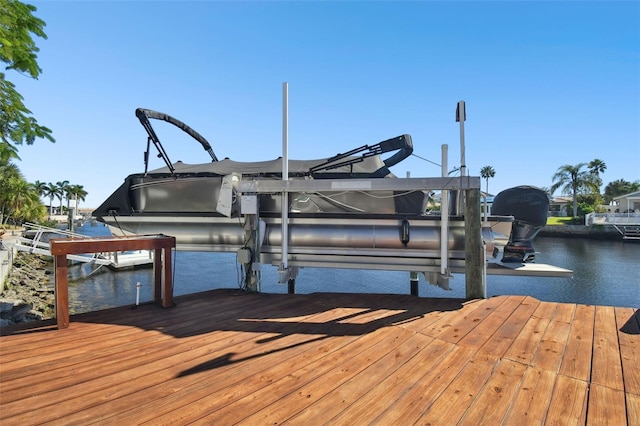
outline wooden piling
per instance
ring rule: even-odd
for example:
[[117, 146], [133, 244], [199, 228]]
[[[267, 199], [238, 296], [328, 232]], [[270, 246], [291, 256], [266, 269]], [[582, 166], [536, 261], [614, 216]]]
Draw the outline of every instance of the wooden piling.
[[486, 285], [483, 279], [483, 264], [484, 260], [481, 228], [480, 201], [480, 191], [478, 188], [465, 190], [465, 194], [466, 200], [464, 209], [465, 223], [465, 273], [466, 295], [468, 299], [486, 298]]

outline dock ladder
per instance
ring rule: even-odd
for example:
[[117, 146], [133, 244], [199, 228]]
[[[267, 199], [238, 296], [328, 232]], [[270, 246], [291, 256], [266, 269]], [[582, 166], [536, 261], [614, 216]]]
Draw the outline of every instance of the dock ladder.
[[614, 225], [616, 229], [622, 236], [624, 240], [635, 240], [640, 241], [640, 225], [622, 225], [619, 227], [618, 225]]

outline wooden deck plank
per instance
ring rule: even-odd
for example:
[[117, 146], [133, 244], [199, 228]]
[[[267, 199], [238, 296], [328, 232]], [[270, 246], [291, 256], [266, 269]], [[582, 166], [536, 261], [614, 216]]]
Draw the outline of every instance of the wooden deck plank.
[[540, 304], [540, 302], [532, 298], [525, 298], [516, 308], [513, 312], [503, 323], [490, 338], [485, 341], [480, 348], [481, 351], [502, 357], [513, 343]]
[[[500, 305], [496, 307], [490, 315], [477, 322], [477, 324], [472, 333], [468, 333], [458, 341], [459, 344], [479, 349], [484, 344], [490, 339], [499, 328], [503, 326], [506, 320], [522, 302], [524, 299], [523, 295], [513, 297], [499, 297], [504, 300]], [[485, 311], [489, 312], [486, 308]]]
[[615, 319], [614, 307], [596, 306], [595, 318], [593, 353], [592, 383], [599, 384], [613, 389], [624, 390], [621, 361], [618, 340], [618, 331]]
[[556, 309], [556, 304], [545, 302], [541, 302], [536, 309], [529, 320], [525, 324], [521, 332], [516, 338], [504, 355], [505, 358], [524, 363], [529, 365], [538, 347]]
[[[39, 361], [44, 354], [60, 353], [60, 357], [64, 357], [69, 348], [77, 346], [79, 342], [85, 342], [96, 337], [98, 341], [110, 341], [114, 338], [137, 333], [141, 330], [149, 330], [160, 329], [164, 331], [169, 331], [175, 328], [186, 328], [193, 327], [192, 323], [200, 320], [185, 310], [169, 310], [164, 312], [162, 316], [150, 315], [150, 311], [159, 313], [164, 311], [154, 304], [145, 304], [139, 306], [137, 310], [132, 310], [120, 324], [124, 326], [135, 324], [137, 328], [119, 328], [109, 324], [116, 312], [121, 312], [122, 308], [111, 309], [75, 316], [74, 320], [78, 322], [69, 333], [57, 333], [53, 336], [47, 338], [48, 344], [43, 347], [40, 341], [27, 334], [9, 336], [4, 344], [0, 338], [0, 349], [2, 349], [3, 361], [21, 360], [36, 357]], [[210, 313], [212, 318], [226, 318], [229, 310], [236, 309], [241, 306], [247, 308], [252, 301], [245, 299], [244, 303], [236, 298], [222, 298], [215, 312]], [[191, 309], [195, 311], [206, 307], [211, 300], [195, 300], [189, 304]], [[83, 318], [91, 318], [92, 323], [83, 323]], [[263, 303], [256, 300], [252, 302], [258, 306]], [[104, 325], [98, 322], [105, 321]]]
[[[297, 411], [296, 403], [305, 405], [308, 400], [314, 400], [322, 396], [322, 391], [315, 392], [307, 390], [311, 383], [318, 378], [330, 376], [332, 371], [336, 371], [336, 361], [332, 353], [329, 363], [322, 357], [315, 359], [313, 363], [304, 365], [302, 369], [296, 367], [291, 374], [291, 367], [285, 367], [285, 371], [271, 381], [269, 387], [262, 385], [256, 386], [250, 381], [246, 383], [239, 383], [233, 388], [223, 394], [221, 399], [205, 395], [198, 401], [198, 406], [188, 412], [186, 419], [196, 420], [204, 415], [211, 414], [217, 416], [219, 412], [226, 412], [239, 418], [256, 416], [256, 411], [262, 410], [264, 414], [259, 414], [260, 419], [263, 415], [274, 418], [286, 417], [287, 410]], [[385, 346], [379, 340], [386, 340], [387, 333], [376, 332], [378, 338], [371, 340], [369, 336], [358, 338], [357, 344], [347, 348], [339, 354], [345, 365], [344, 369], [340, 371], [343, 376], [352, 374], [362, 367], [358, 357], [370, 350], [374, 351]], [[228, 408], [228, 404], [236, 404], [245, 410], [239, 412], [232, 407]], [[290, 408], [284, 401], [295, 405]], [[181, 416], [181, 420], [186, 417]]]
[[503, 424], [508, 425], [513, 425], [517, 424], [522, 426], [539, 425], [543, 425], [546, 417], [555, 383], [556, 375], [550, 371], [531, 367], [527, 367], [526, 371], [524, 372], [521, 384], [517, 391], [513, 402], [505, 416]]
[[588, 393], [588, 383], [578, 379], [571, 378], [566, 376], [558, 375], [551, 399], [545, 422], [550, 424], [569, 425], [584, 425], [586, 421], [586, 413]]
[[636, 425], [640, 424], [640, 395], [626, 393], [626, 399], [627, 417], [628, 415], [627, 424], [630, 425]]
[[[170, 342], [160, 350], [152, 352], [144, 352], [144, 357], [132, 357], [129, 362], [117, 357], [109, 364], [102, 364], [91, 362], [87, 367], [82, 388], [87, 394], [100, 394], [104, 388], [110, 387], [111, 381], [122, 375], [125, 383], [149, 374], [149, 369], [155, 368], [161, 371], [175, 359], [179, 360], [186, 349], [193, 358], [220, 349], [224, 351], [234, 343], [241, 343], [253, 337], [251, 334], [240, 334], [227, 331], [225, 336], [218, 333], [210, 333], [201, 337], [191, 329], [188, 334], [195, 334], [196, 342], [186, 338], [178, 342]], [[26, 405], [17, 401], [17, 410], [20, 406], [32, 409], [64, 401], [69, 397], [65, 387], [72, 385], [76, 379], [75, 375], [69, 375], [69, 370], [60, 369], [68, 376], [40, 382], [35, 390], [32, 386], [28, 389]], [[3, 414], [12, 416], [14, 407], [10, 404], [3, 404]], [[46, 398], [39, 398], [35, 395], [29, 399], [30, 394], [39, 393], [41, 394], [46, 391]], [[265, 306], [264, 311], [273, 311], [273, 306]], [[83, 403], [89, 403], [90, 399], [88, 396], [84, 398]], [[244, 324], [245, 329], [250, 330], [251, 324]], [[253, 313], [261, 314], [260, 310], [253, 309]], [[91, 352], [91, 347], [82, 349]], [[167, 380], [166, 376], [160, 380]], [[259, 333], [263, 338], [265, 334]], [[64, 404], [69, 408], [69, 404]]]
[[[40, 410], [44, 415], [48, 416], [46, 420], [52, 420], [92, 406], [104, 401], [106, 394], [109, 400], [130, 394], [147, 382], [152, 374], [160, 383], [174, 378], [171, 367], [183, 363], [183, 356], [172, 348], [168, 352], [156, 353], [154, 358], [141, 357], [137, 362], [112, 366], [106, 371], [98, 371], [95, 376], [79, 383], [75, 375], [68, 376], [69, 381], [63, 381], [58, 377], [51, 381], [42, 383], [34, 389], [30, 389], [26, 397], [7, 403], [3, 403], [2, 416], [17, 422], [28, 422], [32, 410]], [[228, 343], [218, 340], [215, 342], [190, 350], [190, 356], [196, 360], [205, 359], [210, 359], [211, 352], [219, 356], [224, 356], [227, 352]], [[112, 369], [116, 369], [114, 373], [108, 374]], [[229, 338], [233, 338], [230, 333]]]
[[451, 383], [439, 396], [431, 406], [419, 417], [418, 422], [422, 424], [444, 424], [448, 425], [455, 424], [462, 418], [466, 411], [465, 407], [469, 407], [476, 398], [495, 369], [499, 362], [499, 358], [492, 355], [476, 352], [469, 362], [456, 378]]
[[423, 332], [432, 337], [448, 341], [452, 343], [456, 343], [470, 332], [485, 318], [490, 315], [493, 311], [507, 300], [506, 298], [497, 297], [487, 300], [485, 304], [478, 301], [474, 301], [464, 304], [461, 309], [456, 312], [456, 315], [449, 315], [443, 316], [437, 321], [433, 323], [427, 328]]
[[425, 371], [422, 376], [409, 383], [405, 391], [393, 404], [382, 407], [381, 413], [377, 410], [381, 407], [372, 407], [368, 414], [368, 418], [363, 419], [363, 423], [370, 424], [390, 425], [415, 424], [421, 414], [433, 404], [443, 392], [460, 373], [460, 372], [477, 352], [470, 348], [455, 346], [439, 368], [429, 371]]
[[445, 363], [445, 359], [449, 357], [455, 346], [451, 343], [440, 340], [432, 340], [432, 342], [416, 355], [414, 360], [405, 364], [398, 369], [395, 374], [384, 379], [379, 385], [368, 388], [367, 392], [327, 422], [336, 425], [342, 425], [365, 424], [376, 415], [372, 407], [383, 410], [392, 405], [404, 397], [407, 387], [415, 383], [427, 372], [436, 370], [441, 365]]
[[618, 331], [618, 338], [625, 391], [636, 395], [640, 395], [640, 368], [638, 368], [640, 357], [640, 310], [636, 310], [629, 308], [615, 308], [616, 320]]
[[169, 310], [143, 304], [134, 310], [125, 307], [73, 316], [69, 329], [32, 332], [21, 330], [0, 337], [0, 424], [206, 424], [262, 424], [286, 421], [291, 424], [526, 424], [640, 424], [639, 376], [640, 316], [635, 309], [550, 303], [523, 296], [502, 296], [481, 300], [426, 299], [403, 295], [325, 294], [295, 295], [256, 295], [234, 290], [215, 291], [175, 298], [178, 306]]
[[604, 423], [614, 425], [624, 425], [627, 421], [625, 402], [625, 395], [623, 391], [606, 387], [592, 382], [589, 393], [587, 420], [587, 425], [601, 425]]
[[425, 330], [447, 317], [450, 317], [452, 313], [457, 314], [461, 309], [465, 309], [466, 305], [472, 304], [472, 302], [465, 302], [455, 299], [431, 299], [429, 304], [431, 308], [426, 314], [419, 311], [417, 313], [414, 317], [408, 318], [397, 325], [415, 332], [425, 334], [433, 337], [432, 334], [426, 331]]
[[[318, 367], [314, 369], [315, 378], [305, 374], [300, 376], [303, 385], [294, 387], [286, 385], [281, 388], [284, 392], [280, 393], [277, 405], [270, 404], [243, 419], [244, 424], [279, 424], [305, 409], [310, 407], [327, 394], [335, 391], [338, 387], [347, 382], [366, 369], [371, 362], [375, 363], [379, 360], [381, 355], [385, 355], [391, 351], [398, 345], [402, 345], [413, 333], [406, 331], [398, 335], [389, 335], [385, 338], [380, 338], [375, 344], [365, 351], [359, 353], [355, 356], [345, 356], [343, 360], [320, 376], [317, 375]], [[265, 393], [271, 393], [267, 389]]]
[[[69, 414], [64, 418], [78, 423], [95, 422], [102, 424], [126, 424], [133, 418], [138, 425], [147, 422], [159, 425], [166, 413], [182, 413], [181, 408], [185, 407], [185, 414], [205, 395], [224, 395], [228, 388], [253, 380], [261, 380], [264, 387], [269, 384], [274, 373], [267, 363], [281, 362], [281, 368], [286, 369], [291, 359], [307, 352], [324, 351], [323, 340], [309, 336], [292, 336], [279, 341], [273, 340], [265, 344], [255, 341], [254, 350], [271, 351], [263, 354], [254, 353], [254, 358], [246, 360], [230, 359], [226, 354], [213, 358], [209, 356], [193, 361], [200, 361], [196, 368], [203, 372], [184, 375], [184, 366], [176, 366], [167, 371], [171, 378], [167, 380], [160, 372], [145, 377], [146, 388], [125, 394], [124, 390], [107, 401], [94, 400], [94, 404]], [[293, 347], [280, 354], [279, 349], [283, 344]], [[213, 371], [207, 374], [207, 368]], [[338, 344], [337, 339], [332, 345]], [[355, 339], [352, 337], [345, 340]]]
[[[41, 387], [46, 385], [48, 391], [64, 387], [76, 379], [68, 373], [72, 370], [74, 374], [85, 374], [87, 380], [120, 370], [122, 364], [131, 361], [128, 368], [137, 368], [143, 362], [149, 363], [157, 357], [164, 357], [176, 352], [179, 348], [189, 348], [202, 345], [203, 338], [199, 337], [195, 340], [191, 338], [184, 339], [177, 343], [173, 342], [170, 335], [155, 333], [149, 334], [138, 328], [130, 328], [146, 338], [132, 337], [132, 334], [125, 334], [124, 340], [119, 337], [110, 339], [104, 346], [99, 342], [84, 340], [81, 345], [74, 341], [75, 346], [73, 351], [67, 351], [68, 356], [61, 359], [50, 359], [46, 357], [39, 359], [36, 365], [47, 370], [41, 371], [25, 367], [28, 371], [17, 371], [24, 375], [28, 373], [27, 379], [13, 380], [14, 374], [3, 372], [2, 390], [15, 390], [12, 386], [30, 386], [29, 392], [36, 392], [35, 386]], [[188, 327], [192, 334], [201, 320], [193, 317], [190, 321], [175, 323], [181, 326], [167, 324], [165, 331], [169, 328], [173, 334]], [[208, 342], [229, 338], [224, 334], [211, 333], [206, 338]], [[52, 370], [61, 370], [55, 380], [42, 380], [41, 377], [51, 375]], [[212, 320], [218, 320], [228, 315], [223, 313], [221, 317], [212, 316]], [[147, 356], [144, 360], [138, 356], [142, 350]], [[9, 391], [8, 397], [3, 398], [3, 402], [11, 402]], [[149, 305], [148, 309], [152, 311], [158, 309], [153, 305]], [[75, 365], [82, 364], [81, 368]], [[267, 307], [267, 311], [273, 308]]]
[[[398, 370], [401, 366], [413, 361], [414, 356], [423, 348], [431, 343], [433, 339], [424, 335], [414, 334], [401, 344], [394, 344], [389, 352], [384, 354], [378, 349], [376, 354], [368, 353], [367, 357], [379, 357], [376, 361], [364, 359], [366, 367], [361, 371], [342, 383], [336, 380], [337, 375], [330, 372], [322, 377], [315, 380], [310, 386], [306, 386], [299, 390], [303, 396], [317, 394], [321, 397], [314, 403], [308, 405], [307, 401], [295, 408], [295, 404], [288, 404], [288, 399], [299, 399], [298, 394], [293, 398], [283, 398], [283, 405], [289, 407], [289, 413], [297, 410], [297, 414], [287, 417], [287, 421], [296, 424], [311, 424], [318, 418], [331, 418], [350, 406], [354, 402]], [[232, 408], [215, 414], [234, 422], [235, 418], [251, 423], [251, 418], [245, 418], [238, 415], [243, 412], [230, 407], [225, 408]], [[339, 366], [343, 369], [344, 365]]]
[[547, 328], [541, 340], [531, 361], [531, 365], [552, 371], [557, 372], [561, 364], [564, 354], [564, 352], [571, 327], [569, 323], [565, 322], [563, 313], [567, 311], [562, 304], [559, 304], [555, 314], [560, 313], [559, 320], [556, 320], [556, 314], [552, 319]]
[[640, 334], [640, 309], [616, 307], [615, 309], [618, 327], [620, 331], [624, 333], [624, 336], [621, 336], [621, 343], [631, 346], [638, 346], [640, 343], [633, 336]]
[[595, 306], [590, 306], [581, 305], [576, 307], [575, 317], [571, 324], [568, 341], [560, 369], [558, 373], [571, 377], [586, 381], [590, 380], [592, 356], [587, 356], [591, 351], [593, 343], [593, 334], [595, 314]]
[[462, 419], [460, 424], [477, 425], [481, 424], [494, 425], [501, 424], [515, 396], [523, 378], [527, 366], [510, 360], [501, 360], [493, 373], [485, 384], [480, 392], [467, 410]]
[[[99, 400], [100, 392], [94, 396], [97, 402], [82, 409], [76, 409], [74, 414], [67, 416], [69, 419], [87, 421], [91, 419], [108, 420], [111, 424], [124, 422], [133, 415], [140, 422], [155, 419], [165, 411], [171, 411], [174, 404], [185, 407], [191, 400], [197, 401], [199, 396], [198, 391], [207, 395], [216, 389], [221, 390], [228, 386], [257, 377], [265, 377], [261, 372], [268, 367], [269, 362], [284, 361], [323, 343], [322, 335], [296, 334], [280, 336], [276, 333], [241, 333], [236, 342], [228, 340], [220, 352], [208, 352], [202, 357], [194, 358], [192, 354], [189, 363], [177, 364], [166, 370], [160, 369], [143, 377], [145, 391], [143, 395], [138, 395], [124, 384], [116, 388], [111, 387], [112, 398], [105, 403]], [[345, 313], [341, 310], [332, 310], [317, 316], [319, 321], [343, 317]], [[206, 372], [224, 370], [226, 380], [217, 380], [213, 386], [209, 381]], [[304, 323], [295, 325], [302, 331], [305, 327]], [[332, 345], [339, 346], [344, 343], [337, 340]], [[167, 382], [167, 376], [178, 381]], [[150, 397], [154, 404], [148, 405]], [[191, 375], [195, 378], [187, 380]], [[269, 337], [279, 337], [274, 340]], [[132, 408], [135, 413], [129, 413]]]
[[558, 303], [557, 305], [556, 312], [554, 316], [554, 321], [558, 321], [563, 322], [570, 324], [573, 320], [575, 316], [575, 310], [577, 305], [573, 304], [565, 303]]
[[[153, 406], [143, 412], [136, 410], [136, 417], [141, 422], [157, 424], [166, 420], [170, 423], [175, 415], [179, 415], [181, 423], [188, 418], [196, 419], [209, 410], [219, 409], [246, 394], [259, 401], [261, 392], [268, 398], [278, 395], [278, 388], [287, 388], [281, 383], [299, 382], [304, 375], [292, 369], [293, 365], [310, 372], [305, 375], [321, 374], [324, 369], [332, 367], [336, 361], [333, 357], [338, 356], [345, 360], [377, 343], [388, 333], [393, 334], [393, 329], [381, 329], [378, 334], [373, 333], [339, 340], [336, 339], [310, 354], [306, 353], [306, 348], [300, 347], [300, 351], [306, 355], [303, 359], [295, 357], [285, 363], [287, 359], [274, 352], [274, 356], [249, 365], [244, 361], [243, 376], [236, 376], [233, 382], [225, 383], [225, 387], [212, 395], [212, 385], [206, 381], [200, 381], [170, 393], [168, 398], [162, 397], [166, 387], [162, 386], [155, 390], [162, 402], [159, 407]], [[304, 336], [313, 337], [314, 343], [321, 343], [326, 339], [326, 335]], [[109, 420], [117, 421], [126, 421], [127, 415]], [[293, 351], [287, 350], [287, 356]], [[268, 384], [268, 390], [263, 390]], [[328, 361], [325, 357], [330, 357]]]

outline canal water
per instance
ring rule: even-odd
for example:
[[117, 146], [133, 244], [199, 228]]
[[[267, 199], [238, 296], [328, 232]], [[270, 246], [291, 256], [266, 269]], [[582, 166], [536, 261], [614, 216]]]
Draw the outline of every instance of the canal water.
[[[537, 263], [545, 263], [575, 271], [572, 278], [524, 277], [488, 275], [487, 280], [487, 295], [528, 295], [543, 301], [640, 308], [640, 243], [573, 238], [539, 237], [534, 242]], [[152, 270], [148, 268], [128, 271], [111, 272], [108, 268], [84, 264], [69, 267], [69, 286], [70, 310], [72, 314], [118, 306], [135, 305], [137, 298], [140, 303], [152, 300]], [[408, 272], [307, 268], [302, 268], [296, 280], [296, 293], [332, 292], [410, 294], [410, 288]], [[174, 263], [174, 296], [222, 288], [238, 288], [241, 274], [233, 253], [175, 252]], [[419, 292], [421, 297], [442, 297], [465, 298], [465, 277], [461, 274], [454, 274], [449, 291], [430, 285], [420, 275]], [[278, 283], [277, 267], [262, 265], [261, 291], [268, 293], [287, 293], [287, 285]], [[100, 224], [96, 226], [86, 224], [75, 231], [88, 235], [108, 235], [108, 228]]]

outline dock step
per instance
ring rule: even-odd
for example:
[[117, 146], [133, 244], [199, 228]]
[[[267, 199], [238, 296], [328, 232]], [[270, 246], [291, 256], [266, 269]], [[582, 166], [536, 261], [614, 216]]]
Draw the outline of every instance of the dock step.
[[640, 226], [636, 226], [635, 225], [631, 226], [623, 226], [622, 233], [624, 241], [625, 240], [640, 240]]
[[621, 234], [624, 240], [636, 240], [640, 241], [640, 225], [614, 225], [615, 229]]

